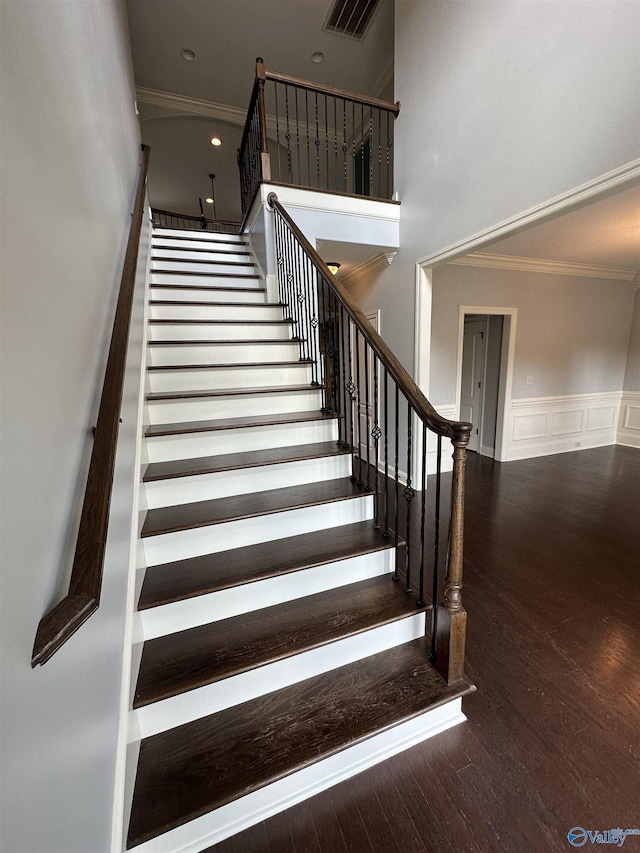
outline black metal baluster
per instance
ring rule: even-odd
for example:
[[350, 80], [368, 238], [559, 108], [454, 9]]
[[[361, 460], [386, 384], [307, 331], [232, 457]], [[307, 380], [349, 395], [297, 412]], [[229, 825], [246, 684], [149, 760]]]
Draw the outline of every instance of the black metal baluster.
[[399, 388], [396, 380], [394, 380], [395, 394], [395, 482], [394, 487], [395, 509], [394, 531], [395, 549], [395, 569], [392, 580], [399, 581], [398, 566], [399, 540]]
[[368, 195], [371, 197], [375, 196], [373, 180], [374, 159], [373, 140], [373, 115], [372, 108], [369, 108], [369, 191]]
[[343, 151], [344, 181], [344, 191], [347, 192], [348, 188], [348, 175], [347, 158], [348, 146], [346, 137], [347, 131], [346, 108], [346, 100], [343, 98], [343, 142], [342, 147]]
[[311, 186], [310, 169], [310, 147], [309, 124], [309, 119], [308, 90], [305, 88], [305, 114], [306, 132], [307, 142], [306, 146], [307, 150], [307, 181], [305, 186]]
[[348, 351], [348, 364], [349, 380], [346, 387], [349, 397], [349, 410], [350, 438], [352, 465], [352, 473], [350, 478], [352, 482], [356, 482], [355, 467], [355, 446], [354, 413], [355, 391], [355, 385], [353, 379], [352, 333], [352, 324], [351, 317], [348, 316], [347, 328], [346, 331]]
[[366, 438], [366, 491], [371, 491], [370, 451], [370, 434], [371, 436], [370, 423], [371, 419], [370, 412], [369, 372], [369, 343], [363, 335], [364, 355], [364, 368], [365, 374], [364, 378], [365, 388], [365, 419], [366, 428], [365, 432]]
[[319, 335], [320, 331], [319, 303], [318, 298], [318, 287], [321, 286], [322, 279], [317, 270], [309, 260], [309, 284], [307, 296], [309, 305], [309, 333], [311, 340], [311, 345], [310, 349], [311, 357], [318, 368], [318, 374], [317, 380], [324, 388], [324, 377], [323, 373], [324, 367], [321, 356]]
[[293, 183], [292, 172], [291, 136], [290, 124], [289, 101], [289, 88], [287, 84], [285, 84], [285, 101], [286, 123], [286, 131], [285, 136], [287, 143], [287, 171], [289, 183]]
[[377, 188], [377, 192], [380, 197], [382, 196], [381, 181], [381, 162], [382, 158], [381, 145], [381, 126], [382, 112], [379, 108], [377, 111], [378, 119], [378, 165]]
[[388, 111], [386, 114], [386, 175], [387, 191], [386, 198], [392, 198], [392, 179], [390, 165], [390, 146], [392, 141], [390, 135], [390, 115]]
[[438, 595], [439, 544], [440, 528], [440, 507], [441, 485], [441, 464], [442, 436], [438, 434], [437, 441], [436, 476], [435, 513], [434, 532], [434, 554], [432, 588], [432, 626], [430, 659], [435, 661], [435, 650], [437, 623]]
[[339, 337], [340, 347], [339, 356], [342, 376], [341, 389], [341, 407], [340, 412], [341, 416], [340, 420], [342, 444], [343, 448], [347, 446], [347, 409], [348, 403], [347, 398], [346, 375], [346, 349], [344, 340], [345, 328], [345, 309], [341, 302], [340, 307], [340, 316]]
[[299, 111], [299, 89], [295, 86], [295, 105], [296, 133], [297, 155], [297, 162], [298, 176], [297, 183], [302, 185], [301, 174], [301, 166], [300, 143]]
[[327, 316], [325, 300], [325, 283], [324, 278], [319, 278], [320, 295], [320, 328], [321, 332], [320, 337], [320, 346], [321, 356], [324, 361], [323, 403], [323, 411], [326, 413], [330, 411], [328, 404], [328, 361], [329, 357], [328, 352], [329, 345], [328, 334]]
[[371, 434], [374, 440], [374, 464], [375, 468], [374, 491], [374, 529], [380, 529], [379, 510], [379, 466], [378, 462], [379, 454], [379, 442], [381, 434], [381, 430], [379, 424], [379, 415], [378, 408], [379, 404], [378, 397], [378, 358], [375, 352], [373, 354], [373, 377], [374, 399], [374, 427]]
[[411, 504], [414, 496], [414, 492], [411, 482], [412, 454], [412, 406], [408, 403], [407, 415], [408, 419], [407, 430], [407, 483], [403, 492], [407, 507], [406, 530], [406, 541], [407, 545], [406, 560], [406, 574], [404, 591], [408, 593], [412, 591], [411, 582]]
[[424, 599], [424, 573], [425, 551], [425, 519], [427, 495], [426, 469], [427, 449], [427, 430], [426, 423], [423, 422], [422, 429], [422, 464], [421, 468], [422, 488], [421, 516], [420, 529], [420, 555], [419, 578], [419, 597], [417, 603], [417, 607], [423, 607], [427, 604]]
[[388, 460], [389, 439], [388, 424], [388, 375], [387, 368], [384, 366], [384, 483], [385, 505], [385, 516], [384, 537], [389, 538], [389, 504], [390, 500], [389, 491]]
[[338, 98], [333, 98], [334, 110], [334, 146], [335, 150], [334, 157], [334, 187], [337, 192], [338, 188], [338, 135], [337, 112], [337, 104]]
[[326, 159], [325, 167], [326, 171], [325, 176], [325, 187], [328, 191], [330, 187], [329, 176], [329, 139], [328, 116], [328, 104], [326, 93], [324, 97], [325, 111], [325, 161]]
[[359, 344], [360, 333], [359, 329], [356, 325], [355, 336], [356, 377], [356, 419], [357, 417], [356, 429], [358, 453], [358, 478], [357, 482], [359, 486], [363, 486], [362, 469], [362, 444], [361, 435], [362, 431], [361, 400], [361, 386], [360, 343]]
[[315, 136], [316, 154], [316, 183], [318, 189], [320, 186], [320, 148], [319, 125], [318, 98], [318, 94], [316, 91], [315, 96], [315, 118], [316, 132]]
[[278, 182], [281, 178], [281, 164], [280, 160], [281, 156], [280, 135], [279, 117], [278, 100], [278, 91], [279, 85], [276, 80], [273, 84], [274, 90], [275, 108], [276, 130], [277, 154], [278, 170]]

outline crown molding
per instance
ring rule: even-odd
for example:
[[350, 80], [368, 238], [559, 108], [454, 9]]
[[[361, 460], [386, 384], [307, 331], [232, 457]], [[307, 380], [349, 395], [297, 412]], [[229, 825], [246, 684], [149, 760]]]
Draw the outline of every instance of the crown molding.
[[349, 287], [355, 283], [367, 278], [389, 266], [396, 255], [396, 250], [379, 253], [358, 265], [353, 267], [339, 279], [344, 286]]
[[246, 109], [242, 109], [201, 99], [143, 87], [136, 87], [137, 101], [152, 104], [172, 110], [216, 119], [244, 127], [247, 115]]
[[473, 251], [479, 247], [514, 234], [532, 225], [540, 224], [547, 219], [587, 203], [590, 199], [600, 197], [640, 177], [640, 158], [639, 158], [549, 200], [468, 238], [420, 259], [418, 263], [425, 268], [432, 267], [452, 260]]
[[634, 281], [637, 274], [635, 270], [612, 268], [568, 262], [539, 259], [479, 252], [475, 252], [449, 262], [450, 265], [457, 265], [521, 271], [555, 275], [586, 277], [627, 281]]

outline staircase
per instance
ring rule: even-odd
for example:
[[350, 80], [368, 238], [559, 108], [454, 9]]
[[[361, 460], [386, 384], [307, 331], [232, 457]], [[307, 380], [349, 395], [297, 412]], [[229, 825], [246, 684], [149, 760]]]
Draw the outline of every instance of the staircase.
[[322, 411], [321, 391], [311, 383], [311, 363], [302, 359], [286, 305], [271, 303], [242, 236], [157, 229], [153, 239], [150, 299], [146, 458], [141, 504], [147, 510], [141, 533], [145, 570], [138, 605], [142, 647], [129, 726], [131, 767], [136, 769], [126, 847], [144, 852], [199, 851], [462, 720], [461, 696], [473, 688], [465, 681], [448, 687], [429, 663], [425, 634], [426, 612], [391, 579], [395, 569], [395, 543], [373, 527], [373, 494], [353, 479], [351, 449], [338, 442], [337, 418]]

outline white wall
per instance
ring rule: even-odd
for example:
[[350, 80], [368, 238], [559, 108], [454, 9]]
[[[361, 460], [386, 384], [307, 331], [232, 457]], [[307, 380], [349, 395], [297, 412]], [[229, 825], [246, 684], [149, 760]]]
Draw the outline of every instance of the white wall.
[[415, 263], [633, 161], [640, 156], [640, 53], [637, 49], [637, 33], [640, 27], [640, 3], [609, 0], [575, 2], [522, 0], [396, 0], [395, 95], [402, 105], [395, 132], [395, 185], [402, 203], [400, 232], [401, 248], [392, 266], [380, 276], [363, 301], [363, 307], [381, 307], [384, 319], [384, 336], [409, 370], [413, 367], [414, 347], [413, 327]]
[[122, 0], [2, 0], [2, 100], [2, 448], [2, 832], [0, 848], [8, 853], [97, 853], [109, 850], [118, 726], [129, 537], [134, 486], [132, 469], [141, 341], [138, 334], [128, 367], [101, 608], [44, 667], [29, 667], [34, 637], [41, 616], [60, 598], [67, 578], [97, 407], [96, 387], [101, 384], [139, 168], [140, 152], [125, 9]]

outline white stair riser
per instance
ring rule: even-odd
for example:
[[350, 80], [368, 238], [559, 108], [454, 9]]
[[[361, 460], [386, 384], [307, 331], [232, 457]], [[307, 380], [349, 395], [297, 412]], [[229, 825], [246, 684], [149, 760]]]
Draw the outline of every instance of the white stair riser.
[[373, 499], [371, 495], [361, 497], [310, 507], [302, 507], [252, 518], [240, 519], [199, 528], [146, 537], [143, 542], [147, 565], [161, 564], [231, 549], [243, 545], [250, 545], [314, 531], [330, 529], [337, 526], [361, 522], [373, 518]]
[[272, 344], [256, 344], [250, 347], [239, 343], [191, 344], [165, 345], [161, 343], [149, 347], [149, 363], [154, 366], [202, 364], [249, 363], [269, 361], [291, 361], [300, 358], [300, 345], [296, 342], [283, 341]]
[[234, 264], [209, 262], [205, 263], [183, 260], [169, 260], [162, 259], [151, 261], [151, 271], [169, 271], [182, 272], [207, 273], [213, 275], [221, 274], [226, 275], [228, 274], [237, 276], [248, 275], [256, 275], [256, 270], [255, 265], [251, 263]]
[[256, 791], [133, 848], [131, 853], [197, 853], [303, 801], [373, 766], [466, 720], [461, 708], [462, 700], [458, 698], [371, 737]]
[[146, 438], [146, 446], [150, 462], [166, 461], [254, 450], [264, 450], [272, 448], [337, 440], [337, 425], [333, 419], [307, 422], [281, 424], [184, 434], [152, 437]]
[[190, 287], [181, 287], [170, 281], [171, 286], [151, 287], [151, 298], [170, 301], [207, 301], [213, 303], [253, 303], [257, 302], [266, 303], [266, 290], [261, 290], [233, 289], [231, 285], [227, 288], [223, 286], [214, 288]]
[[152, 481], [145, 484], [145, 493], [149, 509], [237, 495], [244, 495], [276, 488], [281, 488], [347, 477], [351, 474], [350, 457], [346, 456], [331, 457], [270, 465], [253, 468]]
[[262, 287], [261, 280], [258, 276], [252, 275], [244, 277], [232, 274], [221, 276], [212, 275], [206, 276], [200, 276], [188, 273], [150, 271], [150, 283], [171, 285], [177, 287], [184, 286], [195, 287], [207, 285], [223, 288], [244, 288], [248, 289]]
[[395, 553], [393, 548], [383, 550], [243, 585], [145, 610], [138, 613], [140, 624], [139, 637], [150, 639], [258, 610], [387, 574], [391, 574], [395, 567]]
[[182, 247], [159, 247], [154, 244], [152, 255], [153, 260], [167, 259], [185, 261], [223, 263], [243, 263], [253, 265], [251, 255], [245, 252], [227, 250], [226, 251], [213, 248], [209, 251], [205, 251], [201, 250], [195, 251]]
[[141, 708], [134, 712], [137, 717], [141, 737], [146, 737], [256, 698], [356, 661], [362, 658], [419, 638], [425, 635], [425, 613], [417, 613], [411, 616], [294, 656], [275, 662], [190, 692]]
[[232, 250], [236, 250], [240, 247], [246, 248], [246, 243], [243, 235], [233, 234], [223, 234], [211, 232], [203, 233], [180, 229], [164, 229], [160, 231], [155, 231], [152, 240], [152, 246], [186, 246], [191, 245], [199, 247], [210, 248], [214, 246], [218, 248], [228, 247]]
[[210, 340], [223, 341], [246, 340], [290, 340], [292, 325], [283, 323], [208, 323], [204, 322], [184, 323], [151, 323], [149, 325], [149, 339], [155, 341], [178, 340]]
[[152, 401], [148, 402], [149, 423], [154, 425], [181, 422], [188, 422], [218, 418], [281, 414], [319, 410], [323, 402], [320, 391], [302, 391], [300, 392], [261, 394], [174, 400]]
[[148, 387], [151, 392], [182, 392], [203, 390], [235, 388], [276, 387], [287, 385], [302, 385], [311, 383], [311, 367], [307, 364], [301, 363], [276, 368], [250, 366], [201, 368], [178, 370], [156, 370], [148, 372]]
[[248, 321], [277, 321], [283, 319], [282, 307], [278, 305], [224, 305], [218, 304], [208, 305], [150, 305], [150, 319], [155, 320], [159, 319], [180, 320], [232, 320], [242, 323]]

